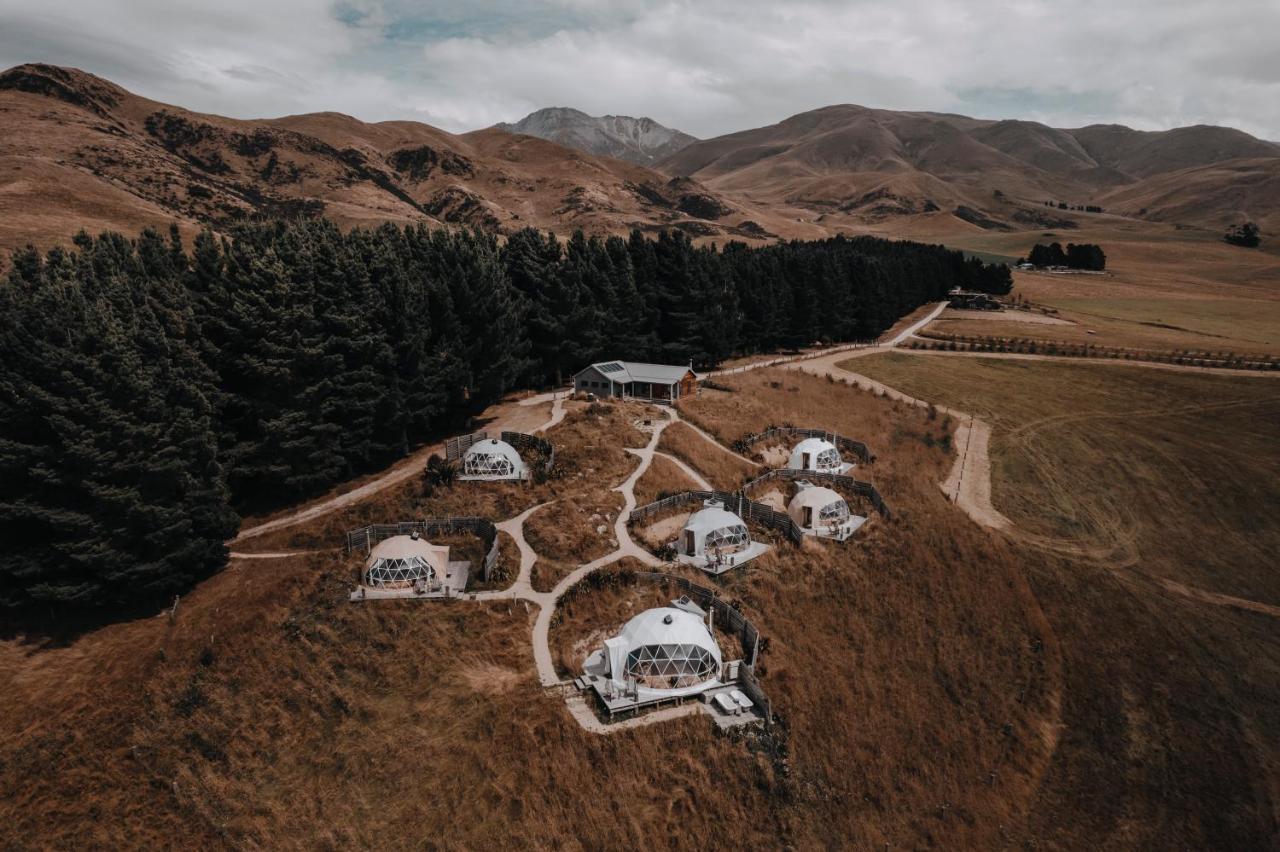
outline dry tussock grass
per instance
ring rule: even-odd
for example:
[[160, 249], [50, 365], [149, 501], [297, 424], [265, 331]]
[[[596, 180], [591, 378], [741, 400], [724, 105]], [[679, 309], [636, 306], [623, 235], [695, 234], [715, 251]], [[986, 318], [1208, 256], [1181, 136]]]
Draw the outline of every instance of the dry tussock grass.
[[256, 537], [236, 545], [237, 551], [248, 552], [318, 549], [341, 546], [345, 531], [369, 524], [387, 523], [424, 517], [477, 516], [500, 522], [530, 508], [553, 500], [595, 498], [604, 482], [610, 487], [623, 481], [634, 469], [638, 461], [622, 448], [644, 446], [647, 438], [631, 424], [645, 407], [631, 404], [598, 404], [591, 408], [583, 404], [570, 402], [565, 420], [546, 434], [556, 448], [556, 475], [540, 483], [458, 481], [448, 487], [427, 488], [419, 477], [384, 490], [361, 502], [313, 520]]
[[[348, 565], [334, 556], [237, 566], [205, 583], [184, 601], [175, 626], [160, 618], [98, 630], [64, 649], [28, 652], [9, 643], [0, 657], [6, 696], [0, 745], [0, 845], [189, 845], [290, 848], [369, 846], [631, 848], [661, 836], [687, 847], [799, 848], [939, 845], [988, 848], [1002, 843], [1001, 826], [1019, 826], [1040, 768], [1057, 671], [1056, 647], [1021, 579], [1017, 553], [968, 524], [935, 487], [950, 457], [920, 441], [925, 415], [802, 376], [786, 376], [796, 392], [762, 386], [697, 407], [703, 422], [757, 429], [785, 404], [830, 415], [842, 433], [866, 438], [882, 456], [874, 475], [898, 513], [845, 546], [789, 547], [713, 581], [726, 597], [738, 600], [767, 638], [761, 678], [783, 720], [769, 740], [718, 737], [698, 716], [599, 738], [581, 731], [557, 699], [537, 689], [528, 638], [534, 614], [522, 604], [392, 602], [351, 606], [346, 601]], [[575, 602], [554, 635], [561, 660], [573, 661], [576, 625], [590, 632], [597, 602]]]
[[[726, 452], [718, 451], [686, 424], [678, 422], [667, 427], [660, 438], [659, 449], [679, 458], [699, 472], [718, 490], [735, 491], [745, 482], [762, 471]], [[686, 401], [681, 408], [683, 413], [690, 404]], [[725, 397], [723, 393], [716, 397]]]
[[642, 506], [657, 500], [662, 496], [682, 491], [696, 489], [697, 485], [688, 475], [672, 462], [659, 456], [655, 456], [649, 467], [636, 483], [634, 491], [637, 506]]
[[[588, 497], [565, 499], [538, 511], [525, 524], [525, 538], [542, 559], [572, 567], [601, 557], [616, 549], [618, 544], [614, 534], [614, 522], [625, 504], [622, 495], [616, 492], [609, 492], [594, 498]], [[546, 566], [538, 574], [539, 582], [557, 582], [559, 573]], [[535, 586], [539, 591], [549, 591], [551, 587]]]
[[975, 413], [991, 422], [995, 505], [1017, 523], [1016, 532], [1049, 537], [1054, 546], [1045, 548], [1035, 536], [1020, 548], [1031, 583], [1058, 640], [1065, 663], [1062, 736], [1025, 830], [1010, 837], [1027, 843], [1052, 835], [1063, 849], [1096, 846], [1263, 849], [1274, 845], [1280, 770], [1280, 642], [1273, 617], [1173, 594], [1161, 580], [1273, 604], [1280, 602], [1280, 577], [1273, 568], [1280, 532], [1274, 508], [1280, 500], [1280, 400], [1271, 380], [1173, 373], [1132, 367], [966, 359], [963, 363], [895, 355], [859, 359], [856, 369], [906, 392]]
[[[635, 580], [633, 572], [654, 570], [628, 557], [584, 580], [579, 591], [568, 596], [557, 610], [557, 617], [549, 636], [553, 659], [562, 677], [575, 677], [581, 674], [586, 657], [602, 645], [604, 639], [614, 636], [631, 617], [647, 609], [669, 605], [680, 593], [677, 587]], [[715, 635], [725, 661], [744, 656], [739, 637], [725, 633], [716, 623]], [[672, 565], [661, 569], [665, 573], [684, 577], [702, 585], [708, 585], [702, 573], [681, 565]]]

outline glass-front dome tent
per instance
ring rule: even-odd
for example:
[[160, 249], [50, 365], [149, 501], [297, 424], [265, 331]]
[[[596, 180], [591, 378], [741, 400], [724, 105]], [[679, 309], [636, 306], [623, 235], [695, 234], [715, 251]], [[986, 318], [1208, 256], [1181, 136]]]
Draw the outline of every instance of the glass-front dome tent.
[[750, 561], [768, 550], [768, 545], [752, 541], [747, 526], [741, 517], [725, 508], [721, 501], [707, 500], [703, 508], [691, 515], [682, 529], [676, 548], [681, 562], [692, 565], [717, 574]]
[[430, 544], [416, 533], [409, 535], [392, 536], [374, 546], [367, 560], [363, 574], [363, 585], [377, 589], [410, 589], [419, 583], [432, 588], [447, 576], [449, 547]]
[[634, 693], [641, 700], [693, 695], [719, 684], [722, 664], [721, 652], [709, 628], [698, 614], [668, 605], [644, 611], [627, 622], [617, 636], [606, 640], [602, 649], [596, 651], [587, 661], [586, 671], [607, 678], [618, 692]]
[[467, 479], [494, 480], [519, 480], [527, 475], [527, 467], [518, 452], [511, 444], [495, 439], [484, 439], [467, 449], [463, 458], [462, 478]]
[[844, 498], [834, 490], [816, 485], [799, 479], [796, 484], [798, 489], [788, 505], [788, 514], [805, 534], [844, 540], [866, 521], [865, 517], [852, 514]]
[[799, 442], [792, 450], [787, 467], [792, 470], [840, 474], [845, 473], [853, 468], [854, 464], [844, 462], [836, 445], [826, 438], [810, 437]]

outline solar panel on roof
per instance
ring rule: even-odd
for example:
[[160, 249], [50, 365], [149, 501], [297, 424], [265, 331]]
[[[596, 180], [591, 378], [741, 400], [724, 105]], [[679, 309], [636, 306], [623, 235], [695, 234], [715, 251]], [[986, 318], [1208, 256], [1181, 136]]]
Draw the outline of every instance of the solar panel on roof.
[[619, 372], [623, 369], [621, 365], [616, 363], [611, 363], [602, 365], [598, 368], [601, 372], [606, 373]]

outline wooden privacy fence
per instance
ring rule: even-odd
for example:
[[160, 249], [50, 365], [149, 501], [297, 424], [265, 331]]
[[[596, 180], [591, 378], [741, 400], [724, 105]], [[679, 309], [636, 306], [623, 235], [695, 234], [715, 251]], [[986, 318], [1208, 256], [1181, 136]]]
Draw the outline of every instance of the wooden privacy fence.
[[746, 666], [754, 668], [759, 652], [759, 632], [740, 611], [718, 596], [715, 590], [696, 584], [685, 578], [666, 573], [636, 571], [635, 576], [640, 580], [678, 587], [682, 593], [705, 610], [712, 611], [714, 620], [727, 632], [738, 637], [741, 642]]
[[349, 531], [345, 535], [345, 552], [349, 554], [359, 551], [367, 554], [379, 542], [398, 535], [410, 535], [415, 532], [428, 540], [434, 535], [464, 532], [474, 534], [482, 540], [487, 548], [482, 565], [482, 578], [487, 582], [498, 562], [499, 552], [496, 526], [489, 520], [478, 517], [447, 517], [395, 523], [372, 525]]
[[458, 461], [469, 447], [488, 439], [487, 432], [482, 431], [447, 439], [445, 443], [446, 461]]
[[866, 463], [873, 463], [876, 458], [865, 443], [825, 430], [801, 427], [781, 426], [767, 429], [759, 433], [751, 433], [741, 439], [745, 444], [750, 445], [777, 437], [823, 438], [831, 442], [838, 448], [853, 454]]
[[891, 511], [874, 485], [845, 475], [812, 471], [799, 471], [787, 469], [776, 469], [767, 472], [745, 484], [742, 488], [744, 492], [761, 483], [777, 479], [792, 481], [799, 480], [831, 484], [868, 500], [876, 511], [887, 519], [892, 517]]
[[[547, 440], [528, 434], [511, 431], [502, 431], [499, 438], [522, 454], [531, 450], [538, 453], [544, 458], [543, 467], [545, 472], [550, 472], [554, 466], [555, 456], [554, 446]], [[445, 443], [446, 460], [453, 462], [459, 461], [469, 448], [488, 439], [489, 435], [484, 431], [448, 438]]]
[[753, 522], [781, 531], [798, 544], [804, 537], [803, 531], [786, 512], [780, 512], [765, 504], [752, 501], [741, 492], [705, 491], [684, 491], [635, 509], [628, 515], [627, 523], [631, 524], [661, 512], [693, 503], [700, 503], [712, 499], [719, 500], [725, 508], [736, 513], [746, 521]]
[[511, 431], [503, 431], [500, 439], [509, 444], [522, 454], [528, 451], [533, 451], [540, 454], [544, 458], [543, 470], [550, 473], [554, 465], [555, 457], [555, 450], [551, 442], [533, 435]]

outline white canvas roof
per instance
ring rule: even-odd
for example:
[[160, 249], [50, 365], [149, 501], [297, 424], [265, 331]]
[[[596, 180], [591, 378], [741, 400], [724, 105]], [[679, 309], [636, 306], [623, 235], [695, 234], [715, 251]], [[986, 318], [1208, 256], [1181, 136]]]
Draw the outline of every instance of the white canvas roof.
[[637, 362], [609, 361], [592, 364], [588, 369], [592, 368], [613, 381], [624, 384], [635, 381], [668, 385], [678, 383], [691, 369], [686, 366], [664, 365]]
[[743, 520], [736, 514], [725, 509], [720, 504], [712, 504], [694, 513], [685, 523], [684, 529], [702, 533], [709, 532], [728, 527], [741, 526], [745, 525]]
[[472, 445], [466, 450], [464, 457], [482, 453], [484, 454], [502, 456], [518, 466], [523, 463], [518, 451], [508, 443], [497, 439], [487, 439]]
[[703, 620], [692, 613], [670, 606], [655, 608], [639, 613], [624, 625], [617, 638], [624, 640], [624, 646], [628, 650], [648, 645], [696, 645], [710, 650], [718, 663], [721, 658], [718, 646]]
[[817, 518], [821, 509], [837, 502], [844, 504], [845, 502], [842, 496], [834, 490], [819, 486], [808, 485], [807, 487], [801, 487], [800, 491], [793, 497], [788, 507], [788, 512], [796, 523], [803, 524], [803, 509], [807, 507], [813, 509], [813, 517]]
[[[788, 467], [794, 470], [819, 470], [838, 469], [840, 465], [840, 455], [834, 444], [824, 438], [811, 437], [803, 440], [796, 445], [790, 456]], [[837, 463], [833, 466], [822, 467], [818, 465], [818, 457], [825, 452], [834, 452]], [[809, 457], [807, 466], [804, 462], [806, 453]]]
[[447, 569], [449, 547], [434, 545], [419, 537], [415, 539], [409, 535], [399, 535], [387, 539], [374, 546], [367, 561], [370, 565], [381, 559], [403, 559], [415, 557], [421, 557], [442, 573]]

